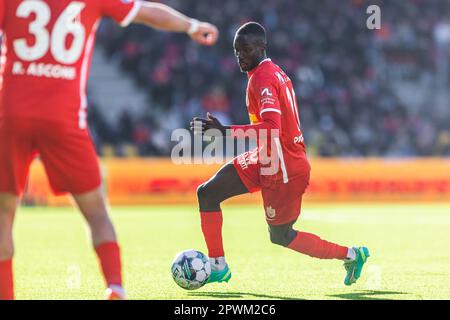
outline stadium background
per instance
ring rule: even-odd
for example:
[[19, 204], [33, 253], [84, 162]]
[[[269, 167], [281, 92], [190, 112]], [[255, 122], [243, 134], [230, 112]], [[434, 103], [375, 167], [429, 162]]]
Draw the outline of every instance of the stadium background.
[[[195, 186], [210, 176], [218, 167], [197, 165], [188, 170], [174, 167], [169, 158], [174, 142], [170, 142], [173, 129], [187, 128], [191, 118], [211, 112], [226, 123], [247, 123], [248, 119], [245, 106], [246, 76], [240, 72], [233, 56], [232, 42], [235, 30], [244, 22], [255, 19], [267, 27], [269, 42], [268, 55], [288, 72], [294, 83], [299, 103], [302, 126], [313, 168], [312, 184], [306, 198], [319, 201], [348, 200], [448, 200], [450, 193], [450, 89], [449, 73], [450, 43], [450, 12], [448, 0], [364, 1], [360, 0], [286, 1], [180, 1], [175, 0], [166, 2], [191, 16], [214, 22], [221, 30], [220, 42], [212, 48], [202, 47], [191, 42], [185, 35], [156, 32], [138, 25], [123, 29], [106, 19], [100, 27], [89, 87], [89, 110], [90, 128], [103, 163], [105, 181], [113, 204], [171, 203], [176, 202], [195, 203]], [[42, 169], [34, 169], [25, 203], [32, 204], [66, 204], [67, 200], [51, 197]], [[369, 30], [366, 26], [368, 4], [380, 5], [382, 26], [381, 30]], [[252, 196], [236, 200], [253, 202], [260, 198]], [[152, 156], [159, 160], [141, 160]]]
[[[450, 131], [449, 65], [450, 51], [450, 6], [448, 0], [395, 0], [391, 1], [333, 0], [226, 0], [180, 0], [166, 2], [189, 15], [216, 23], [222, 32], [218, 45], [208, 49], [191, 43], [186, 35], [155, 32], [139, 25], [122, 29], [107, 19], [100, 27], [89, 87], [90, 127], [101, 159], [104, 179], [123, 254], [125, 283], [130, 299], [446, 299], [450, 298], [449, 267]], [[169, 270], [174, 254], [189, 247], [205, 252], [195, 194], [195, 187], [215, 171], [219, 165], [174, 166], [169, 157], [173, 145], [169, 139], [174, 128], [187, 128], [190, 118], [211, 111], [225, 122], [246, 123], [245, 96], [246, 76], [238, 71], [232, 48], [232, 39], [237, 26], [248, 20], [260, 21], [268, 29], [270, 57], [284, 68], [293, 80], [299, 102], [301, 121], [313, 170], [297, 228], [342, 244], [369, 246], [372, 255], [359, 283], [349, 288], [342, 285], [343, 271], [336, 261], [318, 261], [270, 244], [259, 195], [238, 197], [238, 205], [227, 202], [224, 206], [224, 235], [227, 258], [233, 271], [233, 280], [227, 285], [209, 285], [194, 292], [182, 291], [172, 280]], [[17, 299], [102, 299], [103, 283], [80, 216], [66, 198], [51, 195], [42, 167], [35, 161], [26, 196], [15, 225], [16, 254], [15, 268]], [[368, 30], [366, 8], [370, 3], [381, 6], [382, 30]]]

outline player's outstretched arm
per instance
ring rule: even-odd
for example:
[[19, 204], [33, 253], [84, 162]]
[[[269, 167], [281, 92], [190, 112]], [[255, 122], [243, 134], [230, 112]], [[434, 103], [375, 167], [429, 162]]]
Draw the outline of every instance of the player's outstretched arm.
[[228, 135], [230, 133], [229, 130], [232, 127], [228, 126], [222, 125], [218, 119], [213, 116], [208, 112], [207, 114], [207, 118], [206, 119], [197, 117], [194, 117], [190, 123], [190, 129], [195, 133], [193, 134], [203, 135], [209, 130], [213, 129], [218, 131], [224, 136]]
[[213, 25], [209, 23], [199, 21], [186, 16], [174, 9], [164, 4], [149, 2], [141, 2], [140, 8], [133, 22], [145, 24], [153, 28], [166, 31], [179, 32], [185, 32], [195, 41], [203, 45], [211, 45], [215, 44], [218, 38], [218, 29]]
[[237, 138], [242, 137], [246, 137], [246, 133], [250, 131], [254, 132], [258, 132], [260, 130], [266, 130], [270, 137], [271, 130], [278, 130], [278, 132], [281, 132], [281, 115], [275, 112], [266, 112], [262, 114], [262, 121], [258, 123], [254, 124], [244, 125], [236, 125], [228, 126], [222, 125], [218, 119], [213, 116], [208, 112], [206, 119], [197, 117], [193, 118], [190, 124], [190, 128], [194, 133], [199, 135], [206, 134], [208, 130], [213, 129], [218, 130], [223, 136], [230, 135]]

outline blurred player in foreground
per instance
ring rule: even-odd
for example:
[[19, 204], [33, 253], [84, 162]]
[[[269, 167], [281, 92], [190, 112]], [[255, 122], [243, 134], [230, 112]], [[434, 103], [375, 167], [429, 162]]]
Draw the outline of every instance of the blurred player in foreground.
[[0, 0], [0, 29], [3, 33], [0, 86], [0, 299], [14, 299], [12, 258], [14, 251], [12, 231], [15, 213], [25, 186], [31, 161], [38, 155], [43, 163], [51, 185], [56, 194], [71, 193], [90, 228], [93, 245], [97, 254], [107, 286], [106, 294], [108, 299], [125, 299], [125, 292], [122, 285], [121, 257], [114, 228], [109, 217], [105, 199], [101, 189], [101, 178], [96, 154], [87, 126], [87, 111], [86, 86], [97, 27], [102, 17], [111, 17], [124, 27], [131, 23], [142, 23], [160, 30], [186, 33], [195, 41], [203, 45], [213, 45], [219, 36], [216, 26], [189, 18], [163, 4], [130, 0], [42, 0]]
[[[310, 177], [310, 165], [306, 155], [304, 139], [301, 130], [296, 99], [291, 80], [283, 71], [266, 56], [267, 39], [265, 30], [259, 23], [249, 22], [241, 27], [236, 33], [234, 41], [234, 49], [241, 71], [248, 73], [247, 106], [251, 124], [240, 126], [224, 126], [214, 117], [208, 113], [207, 119], [194, 118], [190, 125], [195, 134], [208, 134], [207, 130], [214, 129], [222, 135], [230, 135], [235, 138], [257, 135], [258, 149], [240, 155], [222, 167], [211, 179], [200, 186], [197, 191], [201, 218], [201, 226], [208, 249], [212, 267], [212, 274], [208, 282], [229, 282], [231, 273], [225, 258], [222, 240], [222, 219], [221, 202], [233, 196], [261, 190], [271, 241], [276, 244], [316, 258], [325, 259], [342, 259], [346, 270], [345, 285], [351, 285], [359, 278], [364, 264], [369, 256], [369, 250], [364, 247], [346, 247], [326, 241], [313, 234], [294, 230], [293, 226], [300, 214], [303, 194], [308, 186]], [[271, 166], [275, 169], [270, 173]]]

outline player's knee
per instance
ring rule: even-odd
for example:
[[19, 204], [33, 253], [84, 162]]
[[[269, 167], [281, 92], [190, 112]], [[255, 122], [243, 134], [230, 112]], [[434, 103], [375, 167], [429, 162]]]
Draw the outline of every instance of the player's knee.
[[114, 229], [113, 226], [112, 222], [109, 217], [108, 215], [91, 215], [87, 220], [87, 222], [92, 231], [96, 231], [98, 230], [102, 231], [105, 230], [109, 231]]
[[198, 187], [197, 191], [197, 195], [199, 202], [209, 202], [213, 203], [217, 202], [217, 192], [206, 183], [204, 183]]
[[0, 261], [8, 260], [12, 258], [14, 255], [14, 249], [12, 246], [4, 245], [6, 244], [1, 244], [0, 247]]
[[0, 195], [0, 215], [3, 215], [14, 216], [18, 204], [18, 200], [16, 196], [8, 195]]
[[197, 192], [198, 201], [200, 209], [200, 210], [205, 211], [216, 211], [220, 210], [220, 202], [221, 202], [217, 197], [217, 192], [206, 183], [204, 183], [198, 187]]
[[269, 226], [270, 239], [273, 244], [279, 245], [285, 247], [287, 247], [294, 239], [296, 235], [296, 231], [292, 228], [292, 224], [287, 224], [285, 225], [273, 226]]
[[[11, 234], [12, 230], [8, 229], [9, 230], [0, 230], [0, 261], [4, 260], [8, 260], [12, 258], [14, 254], [14, 248]], [[2, 229], [4, 229], [4, 226], [2, 226]]]
[[112, 222], [107, 215], [104, 216], [100, 216], [92, 218], [87, 221], [91, 232], [92, 241], [95, 247], [96, 246], [102, 243], [107, 242], [117, 241], [115, 230]]
[[207, 197], [207, 192], [208, 194], [206, 183], [204, 183], [199, 186], [198, 185], [197, 192], [197, 197], [199, 201], [204, 201]]

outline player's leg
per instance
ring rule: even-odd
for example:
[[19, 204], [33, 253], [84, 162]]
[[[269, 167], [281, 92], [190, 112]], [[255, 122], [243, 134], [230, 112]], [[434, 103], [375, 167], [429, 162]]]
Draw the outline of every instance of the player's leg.
[[121, 263], [120, 248], [117, 241], [115, 230], [108, 213], [104, 196], [100, 186], [94, 190], [83, 194], [74, 194], [73, 197], [79, 209], [86, 220], [90, 230], [92, 242], [98, 257], [107, 287], [107, 294], [108, 298], [114, 298], [121, 299], [125, 298], [125, 293], [122, 284], [122, 268]]
[[112, 242], [116, 242], [116, 236], [114, 228], [109, 216], [106, 204], [106, 200], [100, 187], [98, 187], [92, 191], [85, 193], [72, 195], [80, 211], [83, 215], [89, 227], [93, 246], [97, 247], [103, 243]]
[[93, 246], [98, 257], [101, 268], [107, 287], [107, 295], [111, 294], [111, 288], [120, 296], [122, 291], [122, 278], [120, 248], [117, 242], [114, 227], [109, 217], [105, 199], [101, 189], [101, 181], [99, 164], [93, 143], [86, 131], [57, 124], [48, 124], [49, 129], [41, 128], [37, 144], [52, 188], [55, 193], [70, 193], [86, 220], [89, 227]]
[[289, 185], [281, 184], [277, 188], [269, 189], [263, 188], [262, 193], [265, 205], [266, 215], [266, 219], [269, 225], [270, 238], [272, 243], [283, 246], [315, 258], [324, 259], [343, 259], [347, 258], [348, 248], [321, 239], [317, 236], [310, 233], [294, 230], [293, 226], [300, 214], [302, 200], [302, 196], [289, 191]]
[[216, 212], [221, 210], [220, 204], [225, 200], [238, 195], [244, 194], [249, 192], [247, 188], [242, 181], [235, 167], [232, 162], [225, 164], [210, 180], [200, 185], [197, 190], [197, 194], [200, 211], [205, 212]]
[[310, 256], [315, 258], [324, 259], [339, 259], [343, 260], [348, 258], [348, 255], [351, 248], [339, 245], [322, 239], [316, 235], [309, 233], [296, 230], [292, 227], [295, 222], [278, 225], [269, 225], [270, 238], [272, 243], [285, 247]]
[[369, 255], [367, 248], [363, 247], [357, 248], [347, 247], [325, 240], [314, 234], [295, 230], [293, 226], [299, 216], [301, 210], [302, 192], [300, 187], [299, 192], [295, 192], [296, 187], [301, 186], [301, 181], [293, 181], [295, 186], [287, 184], [280, 184], [278, 188], [268, 189], [263, 189], [262, 192], [266, 210], [266, 218], [269, 225], [270, 240], [274, 243], [312, 257], [322, 259], [336, 259], [343, 260], [347, 273], [344, 283], [349, 285], [355, 282], [359, 278], [363, 266]]
[[208, 282], [218, 282], [229, 281], [231, 274], [225, 259], [222, 236], [222, 228], [223, 220], [221, 206], [220, 206], [223, 201], [237, 195], [248, 193], [249, 189], [242, 181], [233, 162], [230, 162], [223, 166], [211, 179], [199, 186], [197, 191], [201, 220], [201, 227], [208, 249], [208, 255], [211, 261], [212, 273]]
[[12, 235], [13, 228], [13, 224], [16, 210], [19, 199], [17, 196], [7, 193], [0, 193], [0, 300], [10, 300], [14, 299], [13, 271], [12, 262], [14, 253], [13, 234]]
[[24, 119], [16, 119], [12, 118], [7, 121], [4, 119], [0, 119], [0, 222], [0, 300], [14, 298], [13, 274], [13, 257], [14, 253], [13, 232], [13, 224], [20, 197], [23, 192], [28, 174], [30, 164], [34, 156], [32, 139], [33, 135], [32, 129], [33, 123]]
[[269, 225], [270, 238], [273, 243], [316, 258], [323, 259], [336, 259], [343, 260], [346, 271], [346, 276], [344, 282], [347, 286], [355, 283], [360, 276], [363, 266], [370, 254], [366, 247], [347, 247], [321, 239], [320, 237], [314, 234], [295, 230], [292, 228], [293, 222], [285, 224], [273, 226]]

